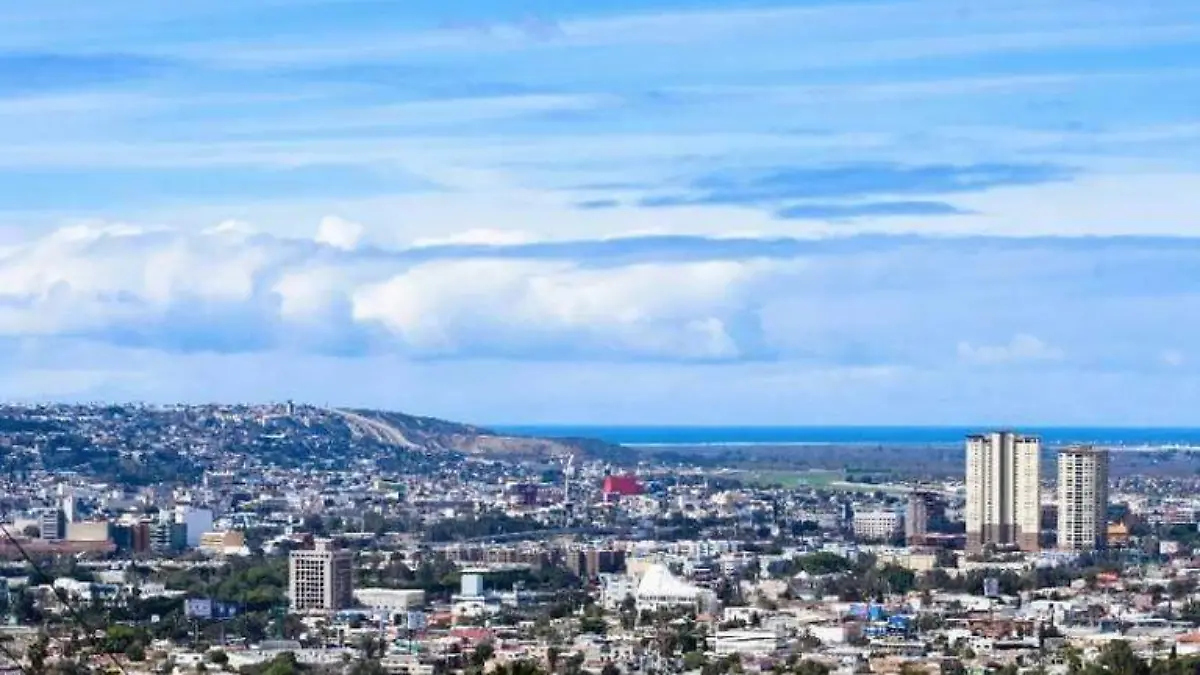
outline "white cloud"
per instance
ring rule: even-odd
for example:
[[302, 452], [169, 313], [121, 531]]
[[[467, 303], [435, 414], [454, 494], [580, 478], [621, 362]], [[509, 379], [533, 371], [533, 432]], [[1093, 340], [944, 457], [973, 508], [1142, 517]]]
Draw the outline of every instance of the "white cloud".
[[326, 216], [321, 220], [316, 237], [316, 241], [342, 250], [351, 250], [357, 247], [365, 231], [363, 225], [335, 216]]
[[735, 358], [740, 349], [728, 331], [750, 298], [748, 294], [755, 279], [769, 270], [762, 264], [736, 262], [668, 263], [642, 264], [615, 267], [590, 267], [572, 262], [513, 260], [466, 260], [425, 263], [383, 282], [361, 288], [353, 295], [353, 315], [356, 320], [380, 323], [409, 348], [423, 353], [505, 352], [537, 345], [548, 354], [607, 353], [611, 356], [675, 358]]
[[427, 247], [453, 245], [476, 245], [495, 246], [514, 245], [528, 243], [534, 240], [533, 236], [528, 233], [519, 231], [491, 229], [473, 229], [462, 232], [455, 233], [442, 237], [424, 237], [416, 239], [412, 242], [412, 246], [422, 248]]
[[1062, 350], [1047, 344], [1035, 336], [1021, 333], [1013, 336], [1007, 344], [999, 345], [983, 345], [977, 346], [965, 341], [959, 343], [957, 349], [959, 358], [965, 362], [979, 364], [1005, 364], [1044, 361], [1057, 361], [1065, 357]]

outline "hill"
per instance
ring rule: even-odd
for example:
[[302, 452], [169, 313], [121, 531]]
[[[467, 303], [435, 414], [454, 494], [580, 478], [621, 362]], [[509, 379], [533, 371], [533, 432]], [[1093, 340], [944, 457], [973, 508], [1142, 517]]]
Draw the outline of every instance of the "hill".
[[600, 441], [581, 439], [549, 439], [504, 435], [483, 428], [437, 419], [376, 410], [333, 410], [309, 406], [275, 405], [56, 405], [0, 406], [0, 470], [12, 474], [33, 470], [70, 471], [115, 482], [137, 485], [165, 482], [192, 482], [208, 471], [256, 472], [276, 467], [321, 470], [368, 468], [383, 472], [426, 473], [460, 470], [462, 461], [469, 457], [508, 460], [560, 461], [569, 456], [626, 464], [638, 461], [636, 452]]

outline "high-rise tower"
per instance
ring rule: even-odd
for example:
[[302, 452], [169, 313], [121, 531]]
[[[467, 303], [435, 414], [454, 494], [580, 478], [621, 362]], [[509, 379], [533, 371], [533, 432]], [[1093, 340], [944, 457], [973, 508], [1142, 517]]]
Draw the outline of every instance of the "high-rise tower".
[[985, 546], [1016, 547], [1030, 552], [1040, 549], [1041, 510], [1040, 495], [1040, 456], [1041, 442], [1039, 438], [1005, 431], [968, 436], [966, 442], [966, 484], [967, 488], [966, 529], [968, 550], [979, 551]]
[[1108, 493], [1108, 451], [1088, 446], [1077, 446], [1062, 449], [1058, 455], [1058, 548], [1065, 550], [1085, 551], [1103, 548], [1106, 544]]

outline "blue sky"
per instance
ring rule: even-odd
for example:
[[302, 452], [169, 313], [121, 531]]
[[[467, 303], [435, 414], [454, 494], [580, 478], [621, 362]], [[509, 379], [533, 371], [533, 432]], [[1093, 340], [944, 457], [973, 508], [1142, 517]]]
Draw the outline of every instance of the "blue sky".
[[302, 401], [386, 407], [484, 423], [777, 424], [1193, 424], [1200, 399], [1200, 80], [1200, 5], [1186, 0], [1128, 3], [1111, 0], [863, 0], [737, 3], [708, 0], [406, 3], [377, 0], [209, 0], [199, 3], [110, 0], [101, 6], [46, 0], [7, 11], [0, 46], [0, 395], [11, 400]]

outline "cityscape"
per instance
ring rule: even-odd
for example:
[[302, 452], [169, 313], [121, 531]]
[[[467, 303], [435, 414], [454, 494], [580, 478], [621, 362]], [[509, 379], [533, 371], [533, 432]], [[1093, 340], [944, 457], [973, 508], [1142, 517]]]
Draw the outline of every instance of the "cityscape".
[[27, 0], [0, 10], [0, 675], [1200, 675], [1200, 0]]
[[[287, 402], [260, 406], [43, 405], [0, 409], [5, 435], [3, 540], [6, 625], [0, 628], [11, 672], [77, 668], [139, 672], [183, 671], [540, 672], [1068, 673], [1119, 662], [1189, 672], [1200, 663], [1200, 471], [1197, 451], [1044, 444], [1041, 437], [1003, 429], [966, 435], [955, 446], [898, 444], [889, 451], [909, 460], [847, 472], [783, 465], [771, 447], [741, 446], [742, 459], [715, 469], [702, 458], [705, 448], [617, 446], [598, 440], [533, 438], [395, 412], [329, 409]], [[871, 445], [839, 450], [840, 463], [885, 452]], [[829, 455], [829, 445], [788, 446], [792, 457]], [[70, 442], [96, 448], [80, 455]]]

